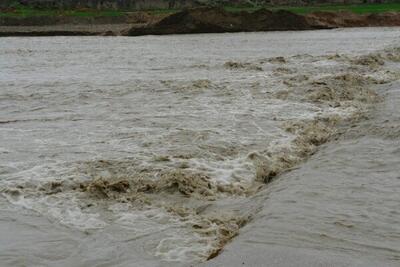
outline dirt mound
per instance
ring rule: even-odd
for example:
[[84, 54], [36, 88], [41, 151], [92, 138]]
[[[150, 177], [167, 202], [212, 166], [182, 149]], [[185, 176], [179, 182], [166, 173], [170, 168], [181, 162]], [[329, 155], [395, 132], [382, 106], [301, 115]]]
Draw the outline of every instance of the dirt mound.
[[133, 36], [155, 34], [153, 35], [176, 34], [199, 33], [245, 32], [268, 31], [299, 30], [324, 29], [342, 27], [358, 27], [381, 26], [400, 26], [400, 13], [391, 12], [376, 14], [357, 14], [349, 12], [316, 12], [304, 16], [281, 10], [275, 12], [265, 9], [261, 9], [251, 13], [245, 12], [232, 13], [216, 7], [203, 7], [199, 8], [187, 9], [169, 16], [153, 24], [149, 24], [142, 27], [134, 27], [122, 34]]
[[308, 23], [315, 26], [326, 27], [361, 27], [394, 26], [400, 26], [400, 13], [393, 12], [389, 12], [377, 14], [357, 14], [349, 12], [317, 12], [306, 15]]
[[247, 32], [252, 31], [266, 31], [289, 30], [304, 30], [322, 28], [318, 25], [311, 25], [305, 17], [286, 11], [281, 10], [276, 12], [273, 12], [265, 9], [261, 9], [253, 13], [245, 12], [233, 13], [225, 11], [221, 8], [207, 7], [187, 9], [169, 16], [154, 24], [140, 28], [132, 28], [125, 34], [133, 36], [152, 34], [160, 35], [167, 34], [203, 33], [239, 32], [243, 31]]

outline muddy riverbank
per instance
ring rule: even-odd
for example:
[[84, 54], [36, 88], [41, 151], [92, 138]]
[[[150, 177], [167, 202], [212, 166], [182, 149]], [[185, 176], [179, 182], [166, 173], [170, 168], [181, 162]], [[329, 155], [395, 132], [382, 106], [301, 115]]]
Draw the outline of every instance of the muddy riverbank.
[[0, 37], [27, 36], [31, 37], [40, 36], [103, 36], [110, 35], [114, 36], [130, 27], [135, 26], [131, 24], [68, 24], [62, 25], [30, 26], [0, 26]]
[[282, 10], [273, 12], [266, 9], [261, 9], [251, 13], [246, 12], [234, 13], [227, 12], [220, 8], [196, 8], [182, 11], [171, 15], [153, 24], [133, 28], [123, 34], [130, 36], [146, 35], [153, 34], [159, 35], [170, 34], [238, 32], [276, 31], [295, 30], [329, 29], [332, 28], [345, 27], [400, 26], [400, 13], [387, 13], [367, 15], [360, 15], [347, 12], [339, 12], [335, 13], [325, 12], [320, 12], [303, 15], [295, 14], [291, 12]]
[[389, 27], [400, 26], [400, 13], [391, 12], [376, 14], [356, 14], [348, 12], [317, 12], [305, 15], [300, 15], [285, 11], [271, 11], [263, 9], [250, 13], [245, 11], [236, 13], [228, 12], [220, 8], [213, 8], [204, 7], [184, 10], [173, 14], [158, 14], [143, 12], [132, 12], [120, 17], [93, 17], [89, 18], [69, 17], [30, 17], [24, 18], [0, 17], [0, 36], [72, 36], [103, 35], [116, 36], [120, 35], [127, 36], [155, 35], [176, 34], [203, 33], [244, 32], [302, 30], [341, 28], [348, 27]]

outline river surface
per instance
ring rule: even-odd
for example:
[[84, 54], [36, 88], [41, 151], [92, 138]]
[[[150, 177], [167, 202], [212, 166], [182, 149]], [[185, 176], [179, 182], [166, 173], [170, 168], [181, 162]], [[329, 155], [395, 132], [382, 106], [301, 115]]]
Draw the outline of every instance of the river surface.
[[[400, 42], [400, 28], [356, 28], [316, 31], [133, 37], [88, 37], [0, 38], [0, 266], [189, 266], [195, 264], [222, 266], [261, 266], [267, 261], [275, 262], [270, 266], [361, 266], [373, 262], [372, 266], [398, 266], [400, 262], [400, 171], [399, 116], [396, 109], [400, 103], [399, 69], [400, 51], [397, 47]], [[316, 254], [324, 256], [310, 260]]]

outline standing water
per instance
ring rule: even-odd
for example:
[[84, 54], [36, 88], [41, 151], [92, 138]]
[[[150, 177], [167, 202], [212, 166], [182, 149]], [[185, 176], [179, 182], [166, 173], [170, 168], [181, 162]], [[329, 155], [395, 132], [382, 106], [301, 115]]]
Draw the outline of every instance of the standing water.
[[399, 121], [395, 109], [399, 93], [395, 81], [399, 79], [400, 50], [396, 47], [400, 39], [400, 28], [368, 28], [322, 31], [187, 35], [137, 38], [101, 37], [1, 38], [0, 46], [0, 266], [185, 266], [197, 263], [228, 265], [229, 259], [240, 261], [231, 255], [243, 252], [251, 256], [255, 267], [262, 253], [249, 252], [278, 246], [287, 251], [302, 248], [334, 252], [339, 256], [375, 258], [383, 265], [400, 264], [399, 170]]

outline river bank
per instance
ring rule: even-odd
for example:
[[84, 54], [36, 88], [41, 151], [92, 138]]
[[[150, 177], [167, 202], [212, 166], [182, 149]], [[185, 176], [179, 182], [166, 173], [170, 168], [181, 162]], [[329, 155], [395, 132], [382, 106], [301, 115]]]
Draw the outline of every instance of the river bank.
[[96, 35], [119, 36], [161, 35], [170, 34], [207, 33], [240, 32], [275, 31], [325, 29], [352, 27], [391, 27], [400, 26], [400, 13], [394, 12], [388, 12], [359, 14], [346, 11], [331, 12], [319, 11], [305, 14], [295, 13], [285, 10], [272, 11], [265, 9], [260, 9], [253, 11], [230, 12], [222, 8], [206, 7], [201, 7], [169, 13], [129, 12], [119, 16], [81, 17], [66, 16], [52, 17], [42, 17], [38, 16], [28, 17], [14, 17], [0, 16], [0, 36], [4, 37], [11, 36], [83, 36]]

